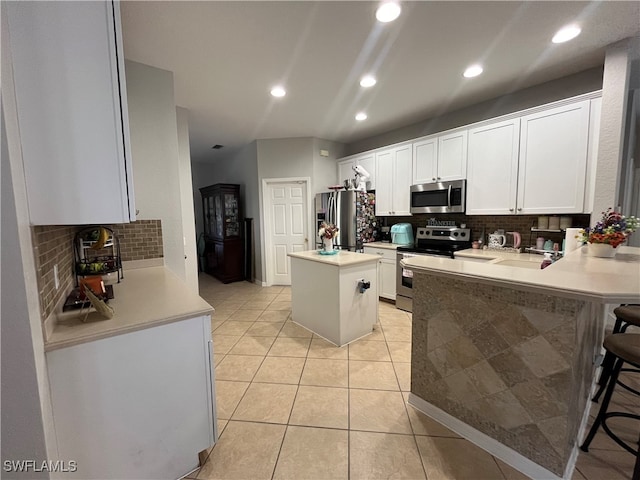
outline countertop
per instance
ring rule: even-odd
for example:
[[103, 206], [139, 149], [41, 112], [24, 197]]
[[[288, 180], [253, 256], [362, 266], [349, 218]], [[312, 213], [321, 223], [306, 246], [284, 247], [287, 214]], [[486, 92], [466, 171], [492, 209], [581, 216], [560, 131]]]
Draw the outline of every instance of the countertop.
[[338, 253], [334, 255], [322, 255], [315, 250], [306, 251], [289, 253], [289, 257], [312, 261], [342, 267], [373, 262], [378, 262], [380, 258], [378, 255], [374, 255], [361, 253], [357, 253], [344, 250], [338, 250]]
[[371, 247], [387, 249], [392, 250], [397, 250], [397, 248], [401, 245], [391, 243], [389, 242], [371, 242], [363, 244], [363, 247]]
[[90, 313], [85, 323], [81, 321], [85, 314], [78, 311], [66, 312], [59, 315], [51, 335], [45, 342], [45, 352], [135, 331], [199, 316], [212, 314], [215, 309], [199, 296], [191, 291], [181, 279], [163, 266], [129, 270], [125, 270], [123, 280], [114, 286], [114, 298], [107, 303], [116, 311], [112, 319], [105, 319], [94, 312]]
[[[640, 248], [620, 246], [615, 258], [598, 258], [589, 256], [585, 247], [576, 250], [544, 269], [500, 264], [504, 261], [541, 264], [543, 256], [533, 254], [521, 254], [491, 250], [479, 250], [469, 249], [456, 253], [456, 259], [425, 256], [412, 257], [402, 260], [403, 267], [419, 272], [423, 271], [438, 275], [466, 277], [487, 283], [517, 287], [552, 295], [613, 304], [620, 303], [640, 303]], [[470, 259], [486, 260], [486, 262], [464, 261], [465, 256]]]

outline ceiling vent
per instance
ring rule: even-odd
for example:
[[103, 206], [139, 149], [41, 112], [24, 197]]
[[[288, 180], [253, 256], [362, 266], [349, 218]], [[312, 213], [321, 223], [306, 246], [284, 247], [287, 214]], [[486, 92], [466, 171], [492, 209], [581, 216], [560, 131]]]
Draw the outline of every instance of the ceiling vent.
[[212, 149], [217, 150], [222, 149], [223, 147], [223, 145], [217, 144], [213, 146]]

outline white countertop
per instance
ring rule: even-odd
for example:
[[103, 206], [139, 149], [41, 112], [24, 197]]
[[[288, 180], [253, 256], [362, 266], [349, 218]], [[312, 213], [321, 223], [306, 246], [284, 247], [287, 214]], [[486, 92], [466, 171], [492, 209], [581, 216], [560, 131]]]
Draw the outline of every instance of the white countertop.
[[389, 242], [371, 242], [363, 244], [363, 247], [370, 247], [387, 249], [392, 250], [397, 250], [397, 248], [401, 245], [391, 243]]
[[337, 250], [338, 253], [333, 255], [322, 255], [315, 250], [306, 251], [289, 253], [289, 257], [312, 261], [342, 267], [373, 262], [378, 262], [380, 258], [378, 255], [373, 255], [361, 253], [357, 253], [344, 250]]
[[45, 352], [160, 325], [213, 313], [213, 307], [196, 294], [191, 291], [181, 279], [163, 266], [129, 270], [125, 270], [121, 283], [114, 285], [114, 299], [109, 300], [108, 305], [114, 309], [115, 313], [112, 319], [105, 319], [94, 312], [90, 313], [85, 323], [81, 321], [85, 314], [78, 311], [65, 312], [59, 315], [57, 322], [50, 337], [45, 342]]
[[[456, 253], [456, 259], [425, 256], [416, 256], [402, 260], [403, 267], [419, 272], [423, 271], [439, 275], [473, 278], [483, 282], [505, 286], [524, 287], [528, 290], [560, 296], [613, 304], [622, 303], [640, 303], [640, 248], [621, 246], [615, 258], [598, 258], [589, 256], [585, 247], [576, 250], [544, 269], [502, 265], [501, 260], [533, 262], [540, 264], [544, 258], [540, 255], [469, 249]], [[464, 261], [465, 256], [471, 259], [486, 259], [486, 262]]]

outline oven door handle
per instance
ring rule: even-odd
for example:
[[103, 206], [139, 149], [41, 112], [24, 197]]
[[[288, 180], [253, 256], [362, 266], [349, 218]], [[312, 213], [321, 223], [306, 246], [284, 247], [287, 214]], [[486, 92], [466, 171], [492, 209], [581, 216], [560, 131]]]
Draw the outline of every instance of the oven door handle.
[[447, 204], [448, 209], [451, 209], [451, 201], [452, 185], [449, 185], [448, 187]]

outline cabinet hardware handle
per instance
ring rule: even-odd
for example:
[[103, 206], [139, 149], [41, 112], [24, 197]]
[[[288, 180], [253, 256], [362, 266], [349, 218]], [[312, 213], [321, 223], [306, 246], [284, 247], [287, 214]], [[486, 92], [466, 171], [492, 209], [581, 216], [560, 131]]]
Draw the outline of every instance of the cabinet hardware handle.
[[514, 210], [514, 208], [510, 208], [509, 211], [513, 212]]
[[432, 180], [434, 181], [437, 179], [434, 177], [432, 177]]
[[442, 177], [437, 177], [438, 180], [442, 179], [440, 178]]
[[519, 208], [516, 210], [521, 211], [522, 211], [522, 208]]

